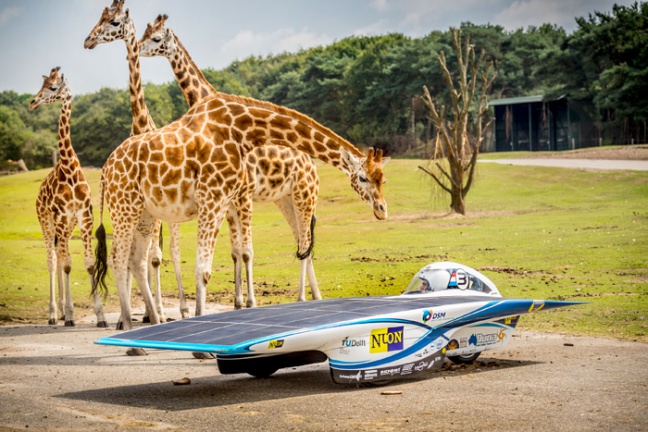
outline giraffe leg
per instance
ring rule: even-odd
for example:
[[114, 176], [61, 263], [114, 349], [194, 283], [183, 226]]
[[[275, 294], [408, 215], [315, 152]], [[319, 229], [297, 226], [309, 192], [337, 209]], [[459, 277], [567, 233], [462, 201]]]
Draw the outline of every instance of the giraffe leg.
[[[220, 200], [211, 208], [218, 209], [215, 211], [209, 211], [203, 201], [198, 199], [202, 198], [203, 194], [196, 193], [199, 206], [198, 217], [198, 230], [195, 275], [196, 285], [196, 305], [195, 316], [199, 316], [203, 314], [206, 306], [206, 288], [211, 276], [214, 249], [220, 227], [229, 207], [226, 200]], [[212, 354], [200, 352], [192, 352], [195, 359], [210, 359], [214, 357]]]
[[239, 216], [234, 203], [232, 203], [229, 208], [226, 216], [228, 220], [231, 249], [231, 255], [234, 265], [235, 293], [234, 305], [235, 309], [241, 309], [243, 305], [242, 276], [241, 232]]
[[72, 264], [71, 257], [69, 251], [69, 239], [71, 236], [75, 224], [74, 220], [70, 221], [63, 217], [63, 230], [57, 230], [57, 235], [59, 239], [57, 243], [57, 260], [62, 271], [63, 288], [64, 292], [65, 326], [70, 327], [75, 326], [74, 315], [74, 308], [71, 294], [70, 275]]
[[117, 330], [128, 330], [132, 329], [132, 316], [130, 298], [130, 287], [131, 275], [129, 271], [128, 265], [131, 253], [131, 245], [136, 224], [137, 222], [125, 217], [116, 209], [110, 213], [114, 228], [113, 239], [110, 256], [110, 262], [117, 288], [121, 308], [120, 317], [116, 325]]
[[[196, 192], [196, 201], [198, 205], [198, 232], [195, 273], [196, 287], [196, 307], [195, 316], [201, 316], [205, 310], [206, 294], [206, 287], [211, 277], [212, 266], [214, 250], [219, 230], [225, 216], [229, 207], [229, 203], [227, 199], [214, 200], [213, 194], [209, 191], [201, 190]], [[205, 197], [213, 199], [208, 207]]]
[[246, 308], [256, 307], [256, 302], [254, 290], [253, 265], [254, 254], [252, 238], [252, 200], [250, 194], [244, 194], [239, 200], [239, 204], [237, 209], [239, 218], [240, 230], [240, 256], [245, 266], [246, 277], [247, 297]]
[[147, 211], [143, 211], [141, 215], [140, 220], [134, 233], [131, 248], [129, 268], [137, 283], [144, 302], [146, 307], [149, 312], [150, 322], [155, 325], [160, 323], [160, 317], [156, 308], [149, 284], [147, 274], [149, 253], [151, 238], [155, 229], [156, 219], [152, 216]]
[[179, 245], [180, 233], [180, 225], [176, 223], [172, 224], [168, 224], [170, 233], [170, 244], [169, 248], [172, 262], [174, 267], [174, 271], [178, 290], [179, 300], [179, 308], [182, 319], [189, 316], [189, 311], [186, 302], [181, 272], [180, 259], [180, 249]]
[[65, 321], [65, 280], [62, 267], [60, 263], [60, 259], [57, 251], [57, 259], [56, 274], [57, 282], [58, 298], [57, 305], [58, 313], [61, 319]]
[[[148, 256], [150, 264], [148, 268], [148, 275], [149, 289], [155, 292], [154, 300], [157, 311], [159, 315], [160, 322], [166, 322], [166, 318], [164, 314], [164, 310], [162, 298], [162, 293], [160, 275], [160, 267], [162, 259], [162, 251], [160, 245], [161, 232], [162, 226], [160, 220], [156, 220], [154, 226], [152, 238], [148, 252]], [[148, 309], [145, 318], [150, 316]], [[154, 286], [156, 290], [152, 290]]]
[[312, 261], [312, 252], [307, 259], [308, 265], [307, 267], [309, 284], [311, 288], [311, 292], [313, 300], [321, 300], [321, 296], [318, 285]]
[[[288, 196], [275, 201], [288, 223], [298, 244], [298, 256], [301, 260], [297, 301], [306, 301], [305, 286], [309, 263], [311, 256], [312, 232], [311, 228], [314, 206], [296, 206], [293, 196]], [[319, 297], [319, 289], [317, 294]]]
[[50, 299], [48, 309], [48, 325], [56, 325], [58, 316], [57, 311], [56, 296], [58, 268], [55, 245], [54, 244], [54, 230], [53, 221], [45, 215], [39, 213], [38, 215], [42, 230], [46, 248], [47, 256], [47, 263], [49, 278], [49, 285]]

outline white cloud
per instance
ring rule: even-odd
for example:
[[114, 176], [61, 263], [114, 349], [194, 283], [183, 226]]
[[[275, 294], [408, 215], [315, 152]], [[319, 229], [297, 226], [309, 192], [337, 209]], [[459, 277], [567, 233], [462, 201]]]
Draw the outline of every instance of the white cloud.
[[378, 21], [353, 31], [353, 36], [361, 36], [378, 35], [388, 33], [389, 31], [388, 21], [386, 19], [382, 19]]
[[[536, 26], [546, 23], [555, 24], [569, 31], [576, 27], [575, 18], [580, 17], [586, 17], [595, 11], [608, 12], [612, 9], [612, 4], [606, 0], [572, 0], [568, 1], [562, 0], [516, 0], [496, 14], [494, 16], [492, 22], [501, 25], [510, 30], [514, 30], [520, 28], [526, 28], [531, 25]], [[629, 3], [628, 0], [617, 0], [617, 4]]]
[[225, 42], [221, 47], [221, 52], [227, 57], [242, 59], [251, 55], [258, 55], [277, 54], [283, 52], [294, 52], [316, 46], [328, 44], [332, 42], [332, 38], [325, 34], [316, 34], [307, 30], [297, 31], [292, 28], [283, 28], [273, 31], [256, 33], [251, 30], [244, 30], [239, 32], [231, 39]]
[[521, 28], [526, 28], [531, 25], [537, 26], [540, 23], [548, 23], [557, 24], [564, 27], [565, 24], [570, 24], [574, 19], [573, 6], [575, 2], [567, 2], [563, 0], [519, 0], [512, 3], [493, 17], [493, 22], [502, 26], [510, 30]]
[[388, 0], [373, 0], [372, 3], [373, 7], [377, 10], [381, 12], [383, 12], [389, 9], [388, 2]]
[[9, 7], [1, 10], [0, 11], [0, 27], [4, 25], [6, 23], [13, 18], [18, 16], [22, 13], [22, 9], [18, 7]]

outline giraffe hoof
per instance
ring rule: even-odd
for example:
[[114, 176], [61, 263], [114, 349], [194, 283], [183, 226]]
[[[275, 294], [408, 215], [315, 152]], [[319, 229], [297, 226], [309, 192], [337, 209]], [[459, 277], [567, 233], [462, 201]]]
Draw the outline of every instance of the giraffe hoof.
[[209, 359], [214, 359], [215, 357], [214, 355], [210, 353], [198, 352], [192, 352], [193, 357], [200, 360]]
[[173, 318], [168, 318], [167, 317], [166, 322], [170, 322], [177, 321]]
[[150, 317], [148, 316], [144, 316], [142, 320], [143, 323], [151, 323]]
[[108, 327], [108, 323], [105, 321], [99, 321], [96, 326], [99, 328], [106, 328]]
[[123, 321], [122, 323], [121, 321], [116, 324], [116, 330], [122, 330], [124, 329], [123, 325]]
[[148, 355], [146, 351], [140, 348], [129, 348], [126, 352], [127, 355], [130, 356], [144, 356]]
[[57, 323], [57, 319], [51, 318], [53, 319], [49, 319], [48, 324], [51, 325], [56, 325]]
[[73, 320], [66, 320], [65, 322], [65, 326], [68, 327], [74, 327], [75, 325], [75, 321]]

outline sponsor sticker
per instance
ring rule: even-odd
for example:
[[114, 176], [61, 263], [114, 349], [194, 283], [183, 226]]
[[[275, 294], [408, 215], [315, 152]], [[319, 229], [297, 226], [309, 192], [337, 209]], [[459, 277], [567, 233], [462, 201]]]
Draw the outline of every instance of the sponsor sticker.
[[382, 353], [402, 350], [404, 347], [404, 327], [402, 326], [396, 327], [384, 328], [372, 330], [369, 343], [370, 353]]
[[273, 340], [269, 341], [269, 343], [268, 348], [271, 349], [281, 348], [283, 346], [284, 342], [283, 338], [278, 340]]

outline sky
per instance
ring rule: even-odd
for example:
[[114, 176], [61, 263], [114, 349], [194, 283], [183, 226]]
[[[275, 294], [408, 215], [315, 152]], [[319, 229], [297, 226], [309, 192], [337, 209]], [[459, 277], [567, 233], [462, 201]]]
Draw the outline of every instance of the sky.
[[[610, 12], [613, 4], [631, 5], [633, 0], [310, 0], [126, 0], [125, 7], [130, 10], [139, 37], [160, 12], [169, 15], [166, 26], [173, 30], [200, 68], [223, 69], [236, 60], [242, 60], [250, 56], [263, 56], [327, 45], [350, 36], [373, 35], [399, 33], [416, 38], [437, 30], [445, 31], [464, 22], [499, 25], [510, 31], [549, 23], [558, 25], [570, 33], [576, 29], [575, 17], [586, 17], [594, 11]], [[74, 95], [96, 92], [102, 87], [128, 88], [128, 69], [125, 45], [122, 40], [100, 45], [92, 50], [83, 49], [83, 42], [100, 17], [103, 9], [111, 4], [113, 0], [0, 0], [0, 91], [11, 90], [20, 93], [36, 93], [42, 84], [42, 75], [47, 75], [53, 67], [60, 66]], [[175, 79], [166, 58], [141, 58], [141, 74], [145, 83], [163, 84]]]

